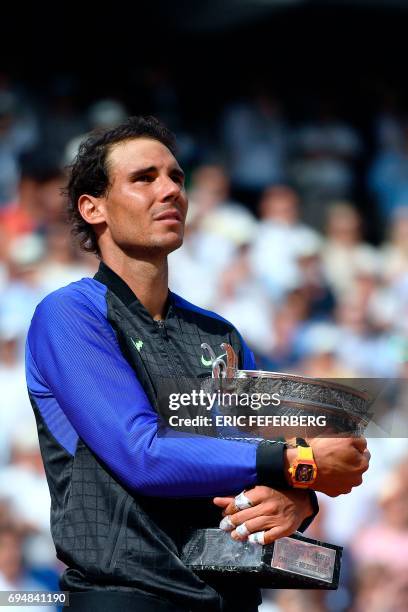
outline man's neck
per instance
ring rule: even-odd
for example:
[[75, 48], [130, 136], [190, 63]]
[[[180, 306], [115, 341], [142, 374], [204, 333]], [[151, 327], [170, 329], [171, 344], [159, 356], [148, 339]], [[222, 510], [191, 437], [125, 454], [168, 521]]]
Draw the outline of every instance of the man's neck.
[[120, 259], [107, 256], [103, 257], [103, 262], [124, 280], [153, 318], [157, 320], [164, 318], [168, 293], [168, 275], [167, 256], [156, 261], [146, 260], [138, 260], [124, 256]]

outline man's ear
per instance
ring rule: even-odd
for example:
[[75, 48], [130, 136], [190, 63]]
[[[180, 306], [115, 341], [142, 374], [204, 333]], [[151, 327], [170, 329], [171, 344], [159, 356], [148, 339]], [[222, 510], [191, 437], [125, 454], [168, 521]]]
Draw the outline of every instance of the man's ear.
[[78, 203], [78, 209], [81, 215], [86, 222], [90, 224], [99, 224], [105, 222], [106, 218], [105, 219], [104, 208], [102, 198], [99, 198], [85, 194], [80, 196]]

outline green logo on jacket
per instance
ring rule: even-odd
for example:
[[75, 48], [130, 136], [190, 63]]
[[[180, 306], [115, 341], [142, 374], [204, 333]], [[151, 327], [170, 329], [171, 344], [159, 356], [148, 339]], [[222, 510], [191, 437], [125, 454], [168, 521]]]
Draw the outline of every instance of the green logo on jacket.
[[139, 352], [140, 352], [143, 346], [143, 341], [141, 340], [140, 339], [135, 341], [132, 337], [131, 340], [131, 341], [135, 349]]

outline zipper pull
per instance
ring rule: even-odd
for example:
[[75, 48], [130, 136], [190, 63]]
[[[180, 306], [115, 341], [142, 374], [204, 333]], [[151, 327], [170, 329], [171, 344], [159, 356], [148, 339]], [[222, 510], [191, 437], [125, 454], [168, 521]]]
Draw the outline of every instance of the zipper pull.
[[159, 328], [160, 334], [162, 337], [163, 338], [167, 338], [167, 332], [164, 320], [160, 320], [162, 319], [156, 321], [156, 322]]

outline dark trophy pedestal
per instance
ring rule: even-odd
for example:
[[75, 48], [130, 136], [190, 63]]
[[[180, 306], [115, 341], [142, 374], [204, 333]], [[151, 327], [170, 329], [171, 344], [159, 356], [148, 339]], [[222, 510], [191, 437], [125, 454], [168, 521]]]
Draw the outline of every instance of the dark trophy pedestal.
[[228, 533], [221, 529], [198, 529], [192, 532], [182, 551], [182, 561], [205, 581], [215, 584], [219, 581], [225, 585], [227, 581], [234, 580], [262, 588], [327, 589], [336, 589], [338, 585], [342, 551], [342, 547], [307, 538], [297, 533], [277, 540], [273, 544], [263, 546], [246, 542], [238, 542], [233, 540]]

